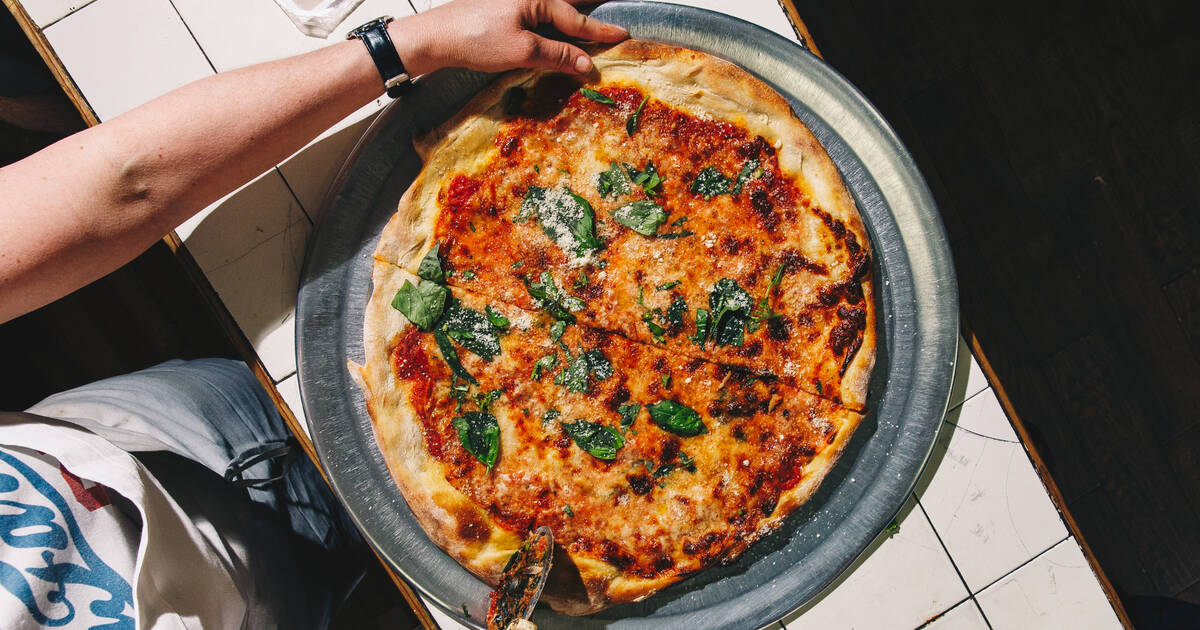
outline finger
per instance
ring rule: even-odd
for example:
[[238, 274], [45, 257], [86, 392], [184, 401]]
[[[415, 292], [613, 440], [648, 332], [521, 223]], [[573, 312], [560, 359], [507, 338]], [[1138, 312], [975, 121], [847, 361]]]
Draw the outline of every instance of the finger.
[[543, 6], [547, 13], [542, 21], [550, 23], [566, 36], [581, 39], [600, 42], [614, 42], [626, 39], [630, 34], [623, 28], [594, 19], [579, 12], [565, 0], [546, 0]]
[[592, 62], [586, 53], [577, 47], [564, 42], [536, 36], [533, 58], [529, 62], [530, 67], [541, 67], [548, 68], [562, 72], [583, 74], [589, 72], [592, 68]]

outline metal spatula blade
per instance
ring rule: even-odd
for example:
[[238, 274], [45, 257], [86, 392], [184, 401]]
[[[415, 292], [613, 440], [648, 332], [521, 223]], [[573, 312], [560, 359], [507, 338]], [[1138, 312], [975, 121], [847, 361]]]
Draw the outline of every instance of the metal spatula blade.
[[[487, 619], [489, 630], [509, 630], [517, 622], [523, 622], [529, 618], [542, 592], [550, 571], [553, 554], [553, 537], [549, 527], [542, 526], [532, 532], [510, 558], [503, 571], [500, 584], [492, 593]], [[517, 627], [527, 627], [531, 626], [517, 623]]]

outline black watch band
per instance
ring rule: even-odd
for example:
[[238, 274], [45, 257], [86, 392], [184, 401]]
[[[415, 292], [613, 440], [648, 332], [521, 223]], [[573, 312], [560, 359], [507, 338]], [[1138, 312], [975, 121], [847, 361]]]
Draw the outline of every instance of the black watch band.
[[388, 33], [386, 25], [395, 18], [388, 16], [384, 16], [367, 22], [347, 33], [346, 40], [357, 38], [364, 43], [382, 78], [387, 95], [392, 98], [397, 98], [412, 89], [412, 82]]

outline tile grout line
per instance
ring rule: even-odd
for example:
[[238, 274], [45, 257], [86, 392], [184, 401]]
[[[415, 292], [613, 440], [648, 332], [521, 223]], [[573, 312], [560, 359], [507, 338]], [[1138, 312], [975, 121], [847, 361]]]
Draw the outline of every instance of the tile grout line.
[[982, 607], [973, 593], [970, 597], [970, 600], [974, 605], [976, 609], [980, 616], [984, 621], [989, 630], [994, 629], [990, 621], [984, 612]]
[[969, 396], [964, 398], [962, 401], [947, 409], [947, 414], [955, 410], [960, 408], [967, 403], [985, 392], [992, 389], [992, 387], [989, 383], [987, 386]]
[[939, 619], [945, 616], [950, 611], [967, 602], [971, 601], [971, 597], [969, 596], [954, 603], [934, 616], [928, 619], [915, 628], [915, 630], [921, 630], [926, 628]]
[[[1010, 571], [990, 582], [979, 589], [978, 593], [981, 593], [991, 587], [1008, 577], [1039, 558], [1059, 545], [1068, 540], [1072, 539], [1072, 535], [1068, 532], [1067, 536], [1053, 543], [1048, 547], [1039, 552]], [[1092, 573], [1093, 579], [1095, 579], [1094, 573]]]
[[[968, 600], [974, 600], [974, 595], [970, 586], [966, 581], [953, 556], [949, 551], [942, 538], [940, 533], [932, 521], [921, 502], [920, 498], [915, 491], [912, 494], [918, 507], [925, 518], [935, 536], [936, 539], [946, 555], [965, 589], [968, 595], [963, 601]], [[961, 601], [943, 611], [939, 615], [943, 614], [961, 603]], [[990, 623], [984, 615], [985, 624], [986, 622], [991, 629]], [[982, 615], [982, 606], [980, 610]]]
[[191, 27], [189, 26], [176, 6], [174, 0], [168, 0], [173, 10], [176, 14], [201, 53], [205, 60], [212, 70], [215, 75], [218, 72], [208, 55], [192, 31]]
[[946, 424], [954, 426], [957, 430], [961, 430], [986, 440], [1007, 444], [1021, 445], [1022, 443], [1018, 440], [1007, 440], [983, 434], [964, 427], [957, 423], [946, 420]]
[[287, 180], [286, 176], [284, 175], [277, 164], [273, 169], [277, 172], [291, 196], [300, 208], [305, 217], [309, 222], [310, 226], [314, 226], [315, 223], [311, 215], [300, 200]]
[[48, 28], [77, 13], [84, 8], [96, 2], [98, 0], [88, 0], [67, 13], [52, 20], [46, 24], [38, 26], [38, 30], [43, 32]]

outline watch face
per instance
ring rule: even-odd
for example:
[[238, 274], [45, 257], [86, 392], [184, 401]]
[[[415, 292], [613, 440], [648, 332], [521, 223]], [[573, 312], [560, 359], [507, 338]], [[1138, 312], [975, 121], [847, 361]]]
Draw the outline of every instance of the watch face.
[[351, 39], [358, 37], [367, 32], [376, 28], [385, 27], [389, 22], [395, 19], [391, 16], [386, 15], [369, 21], [350, 31], [347, 35], [347, 39]]

